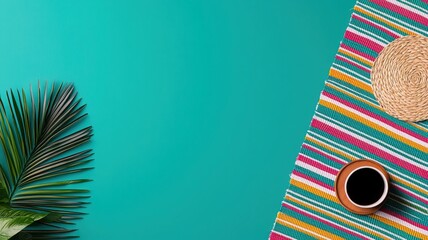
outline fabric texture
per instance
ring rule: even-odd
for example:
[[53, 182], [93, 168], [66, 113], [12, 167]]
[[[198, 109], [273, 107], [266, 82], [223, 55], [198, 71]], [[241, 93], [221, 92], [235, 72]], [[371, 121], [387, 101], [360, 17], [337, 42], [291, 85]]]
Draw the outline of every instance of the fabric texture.
[[[273, 240], [294, 239], [428, 239], [428, 121], [413, 123], [401, 121], [383, 112], [373, 94], [370, 81], [370, 72], [374, 61], [381, 50], [389, 43], [402, 36], [418, 34], [428, 37], [428, 0], [408, 1], [363, 0], [356, 2], [350, 22], [331, 68], [308, 132], [296, 161], [289, 186], [269, 238]], [[364, 216], [353, 214], [339, 204], [334, 191], [334, 181], [339, 170], [348, 162], [359, 159], [370, 159], [378, 162], [387, 170], [391, 177], [391, 185], [389, 197], [381, 210], [372, 215]]]

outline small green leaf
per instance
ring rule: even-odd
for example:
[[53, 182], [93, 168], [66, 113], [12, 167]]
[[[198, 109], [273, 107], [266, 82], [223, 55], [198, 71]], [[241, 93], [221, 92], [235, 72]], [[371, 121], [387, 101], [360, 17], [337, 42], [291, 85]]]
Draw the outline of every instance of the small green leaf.
[[2, 205], [0, 208], [0, 240], [6, 240], [10, 238], [32, 223], [41, 219], [47, 216], [47, 213], [42, 213], [29, 211], [19, 210], [13, 209]]

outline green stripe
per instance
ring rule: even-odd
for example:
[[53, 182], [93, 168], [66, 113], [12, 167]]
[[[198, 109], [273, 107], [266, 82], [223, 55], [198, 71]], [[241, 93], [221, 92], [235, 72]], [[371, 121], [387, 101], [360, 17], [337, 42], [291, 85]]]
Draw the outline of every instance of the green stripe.
[[317, 239], [300, 231], [297, 231], [293, 229], [286, 226], [284, 226], [279, 223], [275, 223], [274, 227], [273, 229], [277, 232], [282, 233], [287, 236], [300, 240], [300, 239], [315, 240]]
[[[366, 1], [361, 1], [359, 2], [364, 2], [365, 5], [369, 5], [373, 8], [387, 15], [388, 16], [382, 15], [382, 16], [391, 21], [406, 28], [407, 28], [422, 34], [423, 33], [422, 31], [426, 30], [426, 26], [420, 23], [406, 17], [388, 9], [381, 6], [373, 3], [369, 3]], [[394, 18], [402, 21], [408, 24], [412, 27], [399, 23], [399, 21], [391, 19]], [[414, 28], [417, 28], [421, 30], [417, 30]]]
[[[327, 199], [318, 196], [310, 192], [292, 185], [291, 184], [290, 190], [311, 199], [319, 204], [323, 204], [333, 208], [339, 212], [333, 212], [341, 217], [350, 218], [345, 215], [350, 215], [355, 218], [360, 220], [359, 221], [353, 220], [354, 222], [370, 228], [376, 231], [386, 235], [394, 239], [397, 238], [385, 231], [391, 232], [400, 236], [406, 239], [413, 239], [414, 237], [390, 225], [384, 223], [374, 218], [370, 215], [367, 216], [354, 214], [345, 209], [342, 205], [332, 202]], [[376, 228], [376, 229], [369, 224], [379, 227], [383, 229], [382, 231]], [[301, 198], [295, 195], [291, 194], [292, 195], [299, 199]], [[319, 205], [315, 205], [321, 208], [324, 208]]]

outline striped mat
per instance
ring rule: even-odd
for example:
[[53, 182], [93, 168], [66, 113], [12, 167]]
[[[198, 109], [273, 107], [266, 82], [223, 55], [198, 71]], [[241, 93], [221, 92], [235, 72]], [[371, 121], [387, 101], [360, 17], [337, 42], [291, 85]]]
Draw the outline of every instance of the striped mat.
[[[361, 0], [356, 3], [350, 22], [331, 68], [310, 126], [292, 172], [290, 184], [270, 235], [270, 240], [300, 239], [428, 239], [428, 121], [416, 123], [407, 123], [396, 119], [383, 112], [373, 95], [370, 80], [370, 70], [377, 55], [387, 44], [399, 37], [412, 34], [428, 35], [428, 0], [412, 1], [396, 0], [392, 1], [378, 0]], [[390, 195], [382, 209], [373, 215], [362, 216], [351, 213], [342, 207], [336, 198], [333, 186], [336, 174], [346, 163], [359, 159], [372, 159], [382, 164], [391, 176], [391, 184]]]

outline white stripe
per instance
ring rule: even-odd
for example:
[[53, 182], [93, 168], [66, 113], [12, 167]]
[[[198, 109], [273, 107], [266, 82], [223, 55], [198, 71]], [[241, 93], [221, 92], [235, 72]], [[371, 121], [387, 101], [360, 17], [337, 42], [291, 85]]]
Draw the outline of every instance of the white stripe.
[[[418, 139], [408, 134], [378, 120], [372, 117], [352, 108], [345, 105], [325, 95], [321, 95], [320, 99], [324, 100], [338, 106], [358, 115], [364, 118], [377, 125], [387, 129], [392, 132], [401, 136], [413, 142], [423, 146], [424, 148], [425, 146], [428, 150], [428, 142], [425, 142]], [[421, 161], [423, 160], [418, 159]]]
[[[425, 216], [427, 215], [426, 207], [423, 207], [417, 204], [406, 199], [405, 198], [392, 193], [390, 193], [390, 195], [389, 199], [395, 202], [401, 206], [412, 209], [412, 210], [420, 213]], [[412, 206], [411, 205], [411, 204], [416, 205], [422, 209], [426, 210], [424, 211], [422, 211]], [[403, 201], [410, 204], [405, 204], [401, 201]], [[388, 206], [392, 207], [392, 205], [388, 204]], [[402, 209], [401, 209], [402, 211], [404, 210]], [[398, 199], [395, 199], [396, 198]]]
[[[369, 78], [362, 75], [354, 71], [349, 69], [344, 66], [333, 63], [333, 67], [332, 68], [335, 69], [340, 72], [349, 76], [354, 79], [356, 79], [365, 84], [366, 85], [371, 87], [371, 80]], [[346, 72], [344, 72], [334, 67], [338, 67], [342, 69], [346, 70]], [[350, 76], [348, 72], [352, 73], [357, 76]], [[364, 80], [366, 81], [363, 81]]]
[[424, 9], [424, 8], [405, 0], [400, 0], [401, 3], [406, 4], [410, 6], [423, 12], [428, 14], [428, 10]]
[[344, 55], [339, 55], [338, 53], [338, 57], [339, 56], [342, 58], [344, 58], [350, 62], [351, 62], [357, 65], [358, 66], [359, 66], [365, 69], [369, 72], [371, 71], [371, 69], [363, 65], [362, 65], [359, 63], [349, 58], [348, 56]]
[[356, 12], [354, 12], [353, 15], [355, 15], [371, 23], [376, 26], [381, 27], [379, 28], [385, 29], [394, 34], [401, 37], [402, 35], [403, 37], [403, 35], [397, 32], [392, 29], [390, 29], [369, 19], [361, 15]]
[[377, 105], [378, 104], [376, 100], [372, 98], [371, 98], [367, 95], [365, 95], [344, 85], [341, 84], [341, 82], [337, 82], [329, 79], [326, 83], [327, 85], [330, 84], [335, 86], [342, 90], [346, 91], [347, 92], [360, 99], [366, 100], [367, 101], [375, 105]]
[[366, 34], [358, 31], [355, 29], [351, 27], [348, 27], [347, 30], [348, 31], [353, 33], [362, 37], [370, 40], [384, 47], [387, 45], [388, 41], [385, 42], [387, 43], [382, 42], [378, 40], [373, 37]]
[[[332, 145], [337, 145], [341, 147], [342, 149], [338, 149], [339, 151], [344, 152], [345, 152], [343, 149], [345, 149], [347, 154], [352, 156], [354, 160], [355, 159], [361, 159], [365, 158], [368, 159], [369, 157], [363, 154], [353, 150], [345, 146], [331, 140], [314, 132], [310, 130], [309, 129], [308, 134], [315, 135], [318, 140], [322, 140], [326, 141], [325, 143], [331, 147], [335, 147]], [[349, 154], [352, 153], [356, 155]]]
[[386, 213], [382, 211], [379, 211], [375, 213], [375, 215], [383, 217], [396, 223], [403, 226], [407, 227], [416, 232], [421, 233], [428, 236], [428, 231], [425, 230], [409, 223], [396, 217]]
[[323, 218], [305, 210], [301, 208], [291, 204], [287, 202], [282, 202], [285, 204], [293, 207], [298, 209], [303, 212], [311, 216], [314, 216], [332, 224], [336, 226], [338, 226], [345, 229], [349, 231], [358, 234], [356, 235], [361, 235], [369, 239], [373, 239], [361, 233], [355, 231], [342, 225], [340, 225], [332, 221], [325, 218]]
[[304, 232], [308, 232], [319, 237], [323, 239], [329, 240], [329, 239], [310, 230], [294, 224], [284, 220], [277, 218], [277, 221], [282, 222], [282, 223], [290, 225], [294, 227], [303, 231]]
[[[349, 161], [343, 159], [337, 156], [324, 151], [315, 146], [311, 144], [303, 143], [303, 146], [308, 146], [315, 149], [320, 152], [328, 156], [339, 160], [344, 164], [348, 163]], [[327, 166], [333, 169], [336, 169], [330, 166], [326, 165]], [[312, 150], [307, 149], [310, 151]]]
[[350, 23], [349, 26], [350, 26], [356, 31], [366, 34], [370, 35], [372, 37], [377, 40], [381, 41], [381, 43], [386, 45], [390, 43], [390, 41], [385, 39], [382, 37], [367, 30]]
[[[393, 183], [391, 184], [395, 186], [395, 188], [398, 188], [402, 190], [410, 192], [415, 195], [421, 198], [426, 201], [428, 201], [428, 199], [422, 195], [420, 195], [408, 189], [404, 188], [401, 186], [395, 183]], [[411, 198], [417, 201], [421, 201], [416, 199], [416, 198], [412, 196]], [[422, 208], [426, 208], [428, 207], [423, 207], [419, 205]], [[417, 205], [419, 204], [415, 203], [413, 204]], [[409, 197], [411, 196], [406, 196]]]
[[[305, 199], [306, 201], [313, 203], [310, 205], [315, 206], [316, 204], [321, 206], [325, 208], [324, 209], [322, 209], [327, 211], [328, 208], [331, 212], [329, 213], [335, 212], [339, 214], [343, 215], [349, 218], [350, 219], [354, 220], [354, 222], [356, 225], [358, 221], [362, 224], [357, 224], [359, 225], [367, 228], [366, 225], [378, 230], [379, 231], [385, 232], [397, 238], [401, 239], [406, 240], [406, 239], [389, 231], [367, 221], [364, 221], [351, 215], [347, 214], [347, 212], [342, 211], [338, 209], [324, 204], [314, 200], [295, 192], [291, 190], [286, 191], [303, 199], [298, 199], [300, 200]], [[386, 236], [386, 235], [380, 232], [375, 232], [377, 233]], [[321, 209], [320, 207], [317, 208]]]
[[364, 59], [372, 64], [373, 64], [373, 61], [372, 60], [367, 58], [363, 56], [361, 56], [356, 53], [354, 53], [342, 47], [340, 47], [341, 50], [348, 53], [352, 55], [355, 55], [359, 57]]
[[385, 203], [385, 206], [389, 206], [387, 207], [395, 209], [396, 212], [403, 212], [407, 215], [413, 217], [411, 218], [420, 219], [420, 216], [415, 215], [410, 213], [404, 209], [409, 208], [418, 212], [424, 215], [425, 215], [425, 213], [410, 206], [406, 205], [402, 203], [397, 200], [390, 197], [389, 198], [389, 199], [396, 202], [397, 203], [399, 203], [399, 206], [395, 206], [391, 204], [388, 202]]
[[[345, 69], [347, 69], [346, 68], [342, 66], [335, 63], [334, 62], [331, 68], [339, 72], [349, 78], [357, 81], [370, 88], [371, 88], [371, 86], [370, 82], [363, 81], [363, 80], [357, 77], [355, 77], [341, 70], [341, 69]], [[340, 79], [338, 80], [345, 81], [341, 79]], [[347, 70], [351, 72], [353, 71], [349, 70]], [[364, 78], [363, 76], [360, 77]], [[335, 76], [330, 76], [333, 77]], [[340, 69], [338, 68], [342, 68]], [[350, 84], [349, 82], [348, 84]], [[357, 88], [359, 88], [358, 86]], [[364, 89], [363, 91], [365, 91]]]
[[394, 0], [390, 0], [391, 3], [397, 6], [401, 7], [410, 11], [425, 18], [428, 18], [428, 14], [427, 14], [416, 9], [404, 4]]
[[[411, 184], [418, 186], [422, 188], [424, 187], [428, 187], [428, 185], [421, 182], [415, 179], [410, 178], [410, 176], [408, 176], [395, 169], [385, 165], [384, 167], [387, 168], [388, 172], [390, 172], [390, 175], [394, 176], [394, 177]], [[339, 122], [325, 115], [318, 112], [317, 111], [316, 115], [327, 119], [335, 122]], [[333, 148], [340, 151], [340, 149], [333, 147], [335, 146], [330, 146]], [[369, 158], [366, 156], [362, 158]], [[328, 146], [328, 142], [323, 144], [327, 144]], [[396, 174], [392, 174], [393, 171]], [[343, 147], [343, 146], [339, 144], [336, 145], [339, 145]], [[423, 186], [421, 186], [417, 185], [419, 184]], [[350, 128], [349, 126], [346, 127]], [[341, 124], [342, 126], [344, 125], [342, 124]]]
[[401, 160], [406, 162], [414, 166], [416, 166], [420, 168], [425, 171], [428, 171], [428, 167], [422, 165], [418, 163], [402, 157], [380, 145], [368, 139], [364, 138], [345, 129], [341, 127], [326, 120], [320, 118], [314, 115], [314, 119], [316, 119], [321, 122], [325, 124], [349, 135], [359, 140], [367, 143], [383, 151], [400, 159]]
[[[415, 33], [414, 31], [418, 32], [420, 33], [424, 33], [426, 35], [428, 32], [422, 29], [418, 28], [400, 20], [393, 17], [387, 14], [373, 8], [367, 5], [360, 2], [358, 2], [357, 5], [358, 5], [367, 11], [370, 12], [380, 18], [387, 21], [387, 22], [391, 22], [402, 26], [399, 27], [402, 27], [411, 32]], [[383, 17], [379, 16], [382, 15]], [[415, 30], [413, 31], [412, 31], [412, 29]]]
[[298, 166], [299, 166], [317, 174], [324, 177], [334, 181], [336, 177], [335, 175], [329, 173], [319, 169], [301, 161], [302, 160], [297, 160], [295, 164]]
[[402, 154], [404, 155], [400, 155], [404, 157], [406, 156], [416, 161], [418, 161], [425, 162], [415, 156], [410, 154], [395, 147], [377, 138], [371, 136], [363, 132], [351, 127], [348, 125], [332, 118], [326, 115], [319, 113], [317, 114], [322, 117], [324, 117], [323, 118], [341, 126], [359, 134], [372, 140], [372, 141], [376, 141], [376, 142], [397, 152]]
[[291, 179], [293, 179], [297, 181], [313, 187], [318, 189], [334, 197], [336, 197], [336, 196], [335, 192], [322, 186], [315, 183], [306, 179], [300, 177], [294, 174], [292, 174], [291, 177]]

